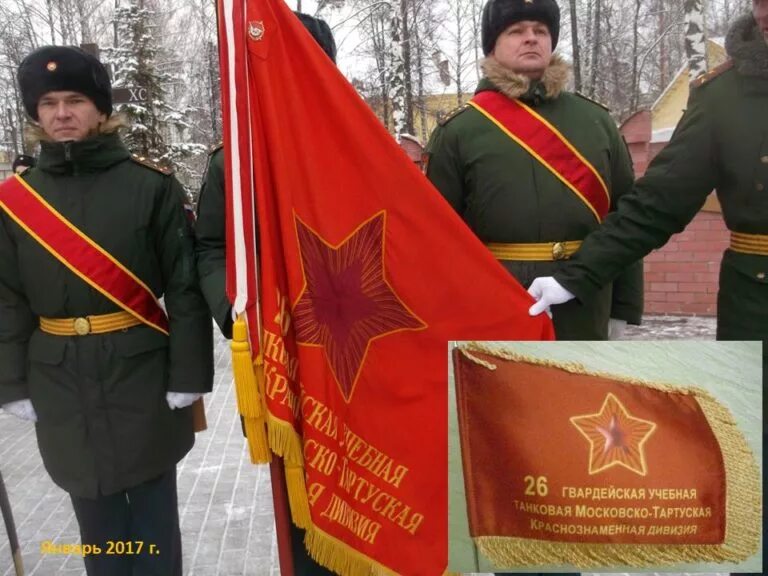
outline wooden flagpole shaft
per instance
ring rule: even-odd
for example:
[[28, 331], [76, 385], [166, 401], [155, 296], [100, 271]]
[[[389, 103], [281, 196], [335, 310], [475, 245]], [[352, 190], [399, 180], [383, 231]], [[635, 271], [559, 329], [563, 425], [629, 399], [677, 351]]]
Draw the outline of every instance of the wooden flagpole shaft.
[[6, 529], [9, 541], [11, 554], [12, 554], [16, 576], [24, 576], [24, 572], [19, 543], [11, 508], [6, 488], [0, 472], [0, 508]]
[[272, 487], [276, 533], [281, 576], [294, 576], [290, 522], [290, 516], [283, 459], [273, 455], [270, 465], [271, 483]]

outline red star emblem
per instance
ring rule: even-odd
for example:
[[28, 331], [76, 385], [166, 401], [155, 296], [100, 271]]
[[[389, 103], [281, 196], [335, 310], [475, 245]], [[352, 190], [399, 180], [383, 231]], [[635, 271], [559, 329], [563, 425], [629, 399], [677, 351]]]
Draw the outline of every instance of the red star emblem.
[[573, 417], [569, 419], [590, 444], [590, 453], [589, 474], [596, 474], [613, 466], [622, 466], [642, 476], [646, 476], [647, 468], [643, 446], [656, 428], [655, 423], [632, 416], [616, 397], [609, 392], [599, 413]]
[[381, 212], [360, 226], [337, 246], [332, 246], [296, 217], [296, 226], [305, 285], [294, 307], [293, 316], [297, 343], [323, 347], [330, 368], [346, 401], [350, 401], [369, 348], [373, 340], [404, 330], [424, 329], [426, 325], [410, 311], [393, 290], [386, 279], [384, 260], [385, 213]]

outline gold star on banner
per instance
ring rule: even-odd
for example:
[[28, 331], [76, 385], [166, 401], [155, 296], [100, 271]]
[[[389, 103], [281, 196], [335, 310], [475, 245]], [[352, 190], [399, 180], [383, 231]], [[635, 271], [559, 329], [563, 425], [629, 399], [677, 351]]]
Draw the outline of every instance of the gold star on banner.
[[331, 370], [346, 401], [350, 402], [359, 376], [362, 371], [369, 348], [374, 340], [405, 330], [420, 330], [426, 328], [425, 324], [411, 312], [389, 284], [384, 264], [385, 213], [381, 212], [362, 224], [339, 245], [333, 246], [296, 217], [296, 224], [305, 286], [294, 307], [294, 317], [297, 343], [323, 347]]
[[590, 444], [589, 474], [593, 475], [614, 466], [622, 466], [642, 476], [647, 475], [647, 466], [644, 451], [644, 445], [656, 428], [655, 423], [632, 416], [619, 400], [609, 392], [599, 412], [595, 414], [576, 416], [569, 419]]

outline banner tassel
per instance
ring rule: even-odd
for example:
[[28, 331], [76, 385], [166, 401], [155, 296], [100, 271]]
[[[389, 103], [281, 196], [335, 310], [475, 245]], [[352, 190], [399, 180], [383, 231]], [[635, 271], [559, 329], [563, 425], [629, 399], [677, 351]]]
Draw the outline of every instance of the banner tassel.
[[312, 525], [303, 465], [299, 464], [293, 464], [285, 460], [286, 481], [288, 496], [293, 523], [300, 528], [305, 529], [309, 529]]
[[251, 459], [252, 463], [267, 463], [271, 461], [271, 453], [269, 449], [266, 422], [266, 412], [263, 405], [264, 383], [263, 358], [259, 355], [254, 362], [248, 338], [247, 324], [241, 315], [233, 324], [233, 337], [231, 343], [233, 371], [239, 412], [243, 416], [246, 435], [248, 440]]

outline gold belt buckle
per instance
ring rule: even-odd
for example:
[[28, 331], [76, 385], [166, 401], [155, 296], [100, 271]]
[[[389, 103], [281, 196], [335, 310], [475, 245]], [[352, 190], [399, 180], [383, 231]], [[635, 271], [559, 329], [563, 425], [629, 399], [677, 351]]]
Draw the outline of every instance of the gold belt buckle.
[[562, 260], [566, 258], [566, 249], [564, 243], [560, 242], [555, 242], [552, 247], [552, 256], [554, 261]]
[[77, 335], [82, 336], [88, 335], [91, 331], [91, 327], [90, 322], [87, 318], [83, 317], [77, 317], [74, 322], [74, 330]]

